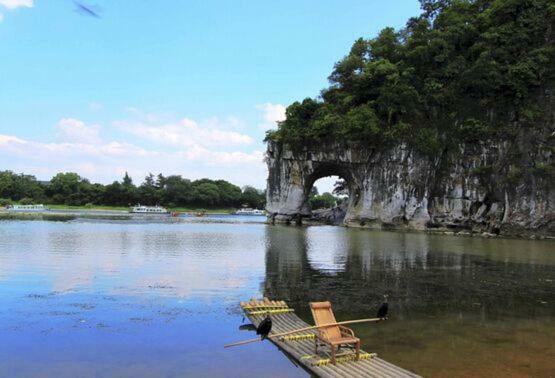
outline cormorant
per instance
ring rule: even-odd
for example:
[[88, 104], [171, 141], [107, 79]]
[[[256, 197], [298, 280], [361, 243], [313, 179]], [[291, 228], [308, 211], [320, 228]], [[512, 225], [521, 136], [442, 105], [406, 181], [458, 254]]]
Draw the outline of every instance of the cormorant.
[[269, 314], [267, 314], [267, 316], [261, 321], [256, 330], [256, 334], [261, 336], [261, 340], [262, 340], [266, 339], [271, 330], [272, 326], [272, 321]]
[[387, 319], [388, 307], [387, 295], [384, 295], [384, 301], [378, 311], [376, 317], [382, 319]]

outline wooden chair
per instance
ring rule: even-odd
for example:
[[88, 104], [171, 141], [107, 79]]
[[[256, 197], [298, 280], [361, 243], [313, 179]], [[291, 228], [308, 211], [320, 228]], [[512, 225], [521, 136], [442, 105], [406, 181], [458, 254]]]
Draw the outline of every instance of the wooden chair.
[[[330, 362], [335, 365], [336, 363], [336, 349], [342, 345], [353, 345], [354, 343], [356, 354], [356, 360], [359, 360], [360, 356], [360, 339], [355, 337], [354, 332], [349, 328], [337, 325], [326, 327], [318, 328], [318, 333], [315, 339], [315, 353], [318, 353], [318, 342], [320, 341], [331, 346], [331, 355]], [[337, 322], [334, 316], [330, 301], [324, 302], [314, 302], [310, 303], [312, 314], [316, 325], [323, 325]]]

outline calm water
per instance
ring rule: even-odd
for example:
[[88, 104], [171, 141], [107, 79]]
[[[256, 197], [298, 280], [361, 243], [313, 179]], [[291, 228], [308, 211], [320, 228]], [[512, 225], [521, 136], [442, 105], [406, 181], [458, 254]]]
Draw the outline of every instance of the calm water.
[[331, 299], [338, 320], [374, 316], [383, 293], [390, 294], [390, 321], [353, 327], [367, 351], [377, 352], [383, 358], [427, 376], [555, 376], [555, 242], [500, 240], [367, 231], [332, 227], [297, 228], [238, 222], [230, 218], [230, 223], [157, 223], [0, 221], [0, 376], [82, 377], [193, 376], [260, 376], [300, 377], [308, 375], [267, 342], [226, 350], [222, 344], [252, 337], [252, 332], [238, 330], [243, 321], [237, 302], [262, 295], [288, 301], [309, 322], [308, 301]]

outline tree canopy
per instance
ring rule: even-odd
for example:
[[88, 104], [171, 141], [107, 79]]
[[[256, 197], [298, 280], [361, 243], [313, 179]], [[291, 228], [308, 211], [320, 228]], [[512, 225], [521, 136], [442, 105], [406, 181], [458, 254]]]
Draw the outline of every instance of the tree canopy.
[[109, 205], [126, 206], [140, 203], [146, 205], [154, 205], [158, 204], [173, 207], [201, 207], [205, 208], [218, 207], [239, 207], [243, 205], [256, 208], [263, 208], [265, 204], [265, 192], [246, 185], [243, 189], [224, 180], [201, 179], [192, 181], [177, 175], [168, 176], [148, 174], [141, 185], [137, 187], [126, 172], [121, 182], [117, 181], [107, 185], [93, 183], [74, 172], [58, 173], [49, 182], [38, 182], [34, 176], [15, 173], [11, 171], [0, 171], [0, 205], [5, 205], [13, 202], [62, 204], [71, 205]]
[[279, 124], [278, 130], [268, 132], [267, 139], [283, 142], [293, 147], [323, 141], [338, 141], [364, 143], [372, 147], [383, 148], [403, 142], [428, 155], [436, 155], [443, 149], [460, 142], [476, 142], [498, 137], [511, 138], [523, 128], [529, 128], [549, 122], [549, 106], [542, 105], [541, 97], [547, 95], [553, 88], [555, 66], [553, 38], [555, 19], [555, 7], [550, 0], [420, 0], [423, 12], [419, 17], [411, 18], [403, 29], [384, 28], [376, 38], [356, 40], [347, 56], [337, 62], [329, 78], [330, 86], [324, 89], [317, 99], [308, 98], [290, 105], [286, 111], [286, 119]]
[[320, 195], [317, 194], [309, 197], [309, 205], [312, 210], [318, 209], [327, 209], [335, 207], [338, 203], [338, 198], [334, 197], [331, 193], [327, 192]]

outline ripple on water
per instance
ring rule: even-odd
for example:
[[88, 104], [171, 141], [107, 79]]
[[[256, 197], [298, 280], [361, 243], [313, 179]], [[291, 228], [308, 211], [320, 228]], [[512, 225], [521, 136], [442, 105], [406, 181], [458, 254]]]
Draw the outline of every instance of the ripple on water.
[[273, 227], [261, 224], [193, 223], [157, 223], [89, 222], [54, 223], [48, 222], [3, 222], [0, 231], [0, 334], [4, 348], [0, 348], [0, 376], [9, 376], [6, 365], [23, 373], [41, 371], [50, 376], [107, 374], [129, 376], [138, 372], [131, 367], [141, 365], [150, 376], [179, 375], [197, 376], [211, 372], [234, 376], [263, 370], [269, 365], [278, 376], [304, 376], [270, 345], [223, 350], [223, 343], [252, 337], [252, 331], [243, 331], [238, 301], [261, 296], [287, 300], [301, 317], [312, 324], [308, 301], [331, 300], [338, 320], [374, 316], [385, 294], [389, 294], [390, 320], [377, 324], [352, 326], [366, 348], [399, 365], [427, 376], [439, 376], [448, 370], [450, 376], [549, 376], [555, 369], [555, 321], [555, 253], [551, 242], [447, 237], [413, 233], [376, 232], [332, 227]]

